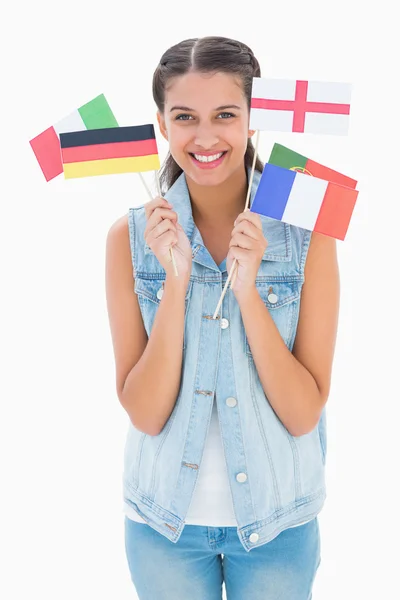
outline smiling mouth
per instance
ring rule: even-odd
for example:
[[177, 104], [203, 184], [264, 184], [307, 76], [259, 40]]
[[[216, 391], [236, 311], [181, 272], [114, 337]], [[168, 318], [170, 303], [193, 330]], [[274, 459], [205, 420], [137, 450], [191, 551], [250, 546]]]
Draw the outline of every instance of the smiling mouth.
[[222, 151], [224, 152], [214, 153], [216, 154], [206, 156], [201, 154], [189, 153], [193, 158], [199, 162], [204, 163], [204, 164], [213, 162], [219, 159], [227, 153], [227, 151]]

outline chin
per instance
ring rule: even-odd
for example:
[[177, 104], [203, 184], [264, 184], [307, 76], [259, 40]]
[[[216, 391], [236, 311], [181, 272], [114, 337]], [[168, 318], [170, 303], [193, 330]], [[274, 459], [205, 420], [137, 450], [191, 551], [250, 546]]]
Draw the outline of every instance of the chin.
[[231, 173], [225, 171], [220, 173], [216, 172], [205, 172], [203, 173], [193, 172], [193, 170], [186, 171], [187, 175], [192, 181], [198, 185], [203, 186], [217, 186], [223, 184], [229, 177]]
[[204, 170], [197, 168], [191, 164], [186, 163], [184, 170], [187, 176], [196, 184], [202, 186], [218, 186], [222, 184], [226, 181], [236, 172], [238, 167], [234, 168], [230, 165], [226, 164], [212, 169], [204, 169]]

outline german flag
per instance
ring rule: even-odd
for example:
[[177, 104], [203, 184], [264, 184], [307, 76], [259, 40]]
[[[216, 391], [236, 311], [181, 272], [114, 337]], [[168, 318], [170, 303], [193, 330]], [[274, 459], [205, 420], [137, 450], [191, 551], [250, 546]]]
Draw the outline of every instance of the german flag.
[[160, 165], [154, 127], [151, 123], [146, 125], [95, 129], [74, 132], [60, 133], [61, 154], [65, 179], [111, 174], [116, 174], [156, 170], [160, 169]]

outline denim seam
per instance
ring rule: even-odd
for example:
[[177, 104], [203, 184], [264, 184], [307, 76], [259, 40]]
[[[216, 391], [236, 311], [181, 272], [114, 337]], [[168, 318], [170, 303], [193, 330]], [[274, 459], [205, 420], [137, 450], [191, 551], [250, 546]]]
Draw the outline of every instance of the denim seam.
[[[243, 440], [243, 434], [241, 426], [240, 411], [240, 403], [238, 403], [237, 406], [238, 407], [239, 421], [240, 436]], [[249, 492], [250, 496], [253, 515], [255, 516], [256, 513], [252, 495], [251, 492], [251, 487], [249, 487]], [[237, 387], [235, 370], [233, 368], [232, 375], [234, 383], [235, 390], [237, 390]], [[247, 452], [243, 451], [246, 473], [248, 473], [247, 462], [246, 457], [246, 453]], [[231, 331], [229, 328], [230, 347], [232, 353], [232, 340]], [[232, 491], [232, 486], [231, 491], [232, 501], [235, 509], [234, 499], [235, 495]], [[230, 318], [229, 302], [227, 302], [228, 308], [228, 315]], [[235, 513], [236, 515], [236, 508]]]
[[[196, 392], [197, 389], [202, 389], [200, 384], [198, 382], [198, 369], [200, 365], [199, 356], [199, 345], [197, 346], [196, 365], [197, 365], [194, 380], [192, 392], [192, 405], [193, 403], [193, 398], [197, 395]], [[196, 485], [203, 456], [200, 457], [195, 484], [193, 487], [192, 492], [188, 500], [188, 506], [190, 506], [195, 490]], [[203, 326], [203, 318], [199, 319], [199, 324], [198, 339], [200, 345], [201, 335], [201, 329]], [[204, 299], [204, 287], [202, 290], [201, 306], [203, 307]], [[181, 465], [186, 467], [187, 463], [181, 459]], [[211, 421], [211, 413], [210, 415], [208, 427]], [[190, 416], [189, 418], [188, 429], [190, 425]], [[186, 445], [185, 443], [183, 450], [185, 452]], [[215, 381], [214, 383], [214, 391], [215, 389]], [[204, 454], [204, 446], [203, 448], [203, 452]], [[178, 474], [178, 480], [179, 478], [179, 472]], [[189, 413], [192, 414], [192, 411]], [[187, 441], [187, 434], [186, 439]]]
[[[290, 508], [283, 509], [283, 508], [275, 510], [268, 518], [260, 521], [257, 526], [253, 523], [248, 525], [241, 529], [241, 532], [245, 535], [249, 531], [253, 532], [259, 530], [268, 525], [277, 519], [287, 516], [304, 506], [306, 506], [317, 500], [318, 500], [326, 494], [326, 490], [324, 486], [319, 491], [312, 494], [296, 501], [290, 505]], [[315, 513], [310, 513], [304, 518], [306, 518]]]
[[154, 498], [155, 494], [155, 486], [156, 470], [159, 456], [162, 448], [171, 430], [173, 422], [176, 416], [176, 404], [178, 400], [176, 400], [173, 411], [168, 420], [165, 428], [163, 432], [164, 434], [161, 439], [156, 451], [152, 471], [152, 476], [150, 485], [149, 490], [149, 494], [150, 498]]
[[304, 229], [303, 242], [301, 248], [300, 266], [300, 270], [303, 275], [304, 272], [305, 264], [311, 238], [311, 231]]
[[[267, 436], [264, 429], [262, 425], [262, 421], [260, 417], [259, 407], [255, 401], [255, 394], [254, 385], [253, 370], [252, 366], [254, 366], [254, 370], [256, 370], [256, 367], [252, 358], [248, 358], [249, 366], [249, 372], [250, 392], [253, 406], [255, 411], [258, 427], [259, 428], [264, 445], [270, 467], [274, 492], [275, 508], [281, 505], [281, 500], [278, 486], [276, 477], [275, 468], [273, 462], [272, 457], [269, 446]], [[269, 402], [266, 395], [264, 391], [265, 402]]]
[[135, 254], [136, 250], [135, 243], [136, 245], [135, 234], [135, 226], [133, 210], [129, 208], [128, 215], [128, 222], [130, 241], [131, 258], [134, 275], [135, 277]]
[[147, 435], [146, 433], [142, 433], [139, 442], [138, 446], [139, 446], [138, 454], [136, 462], [136, 477], [134, 473], [134, 479], [138, 487], [139, 485], [139, 481], [140, 467], [143, 448], [144, 442]]
[[[141, 492], [140, 492], [138, 488], [134, 488], [129, 480], [125, 480], [124, 482], [128, 490], [134, 495], [139, 497], [140, 501], [148, 507], [150, 511], [154, 512], [154, 514], [163, 519], [166, 518], [164, 513], [170, 513], [166, 509], [158, 506], [156, 502]], [[171, 513], [170, 512], [172, 518], [171, 521], [178, 526], [182, 519]]]

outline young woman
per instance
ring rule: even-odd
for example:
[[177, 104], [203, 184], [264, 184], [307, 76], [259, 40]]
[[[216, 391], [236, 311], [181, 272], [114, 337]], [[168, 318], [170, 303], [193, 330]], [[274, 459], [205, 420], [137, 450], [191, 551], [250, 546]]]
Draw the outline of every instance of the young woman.
[[[153, 90], [160, 132], [169, 141], [169, 152], [162, 174], [162, 195], [122, 217], [109, 230], [106, 253], [106, 284], [108, 309], [115, 355], [118, 398], [129, 417], [123, 476], [126, 553], [132, 580], [140, 600], [221, 600], [224, 581], [228, 600], [310, 600], [313, 582], [320, 560], [320, 541], [317, 517], [325, 500], [324, 470], [326, 445], [325, 406], [329, 393], [338, 317], [339, 281], [335, 240], [244, 210], [254, 154], [249, 123], [252, 78], [261, 75], [259, 64], [248, 45], [218, 36], [183, 41], [165, 51], [154, 73]], [[238, 262], [234, 287], [226, 292], [217, 319], [213, 317], [234, 259]], [[257, 158], [251, 186], [251, 203], [264, 166]], [[171, 257], [171, 246], [178, 271], [177, 277]]]

